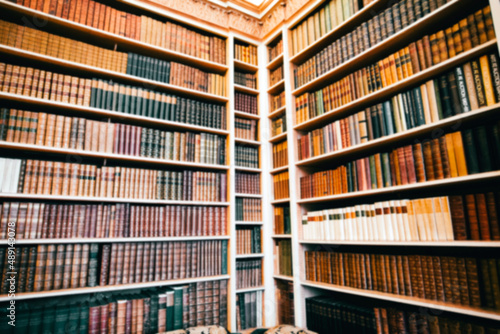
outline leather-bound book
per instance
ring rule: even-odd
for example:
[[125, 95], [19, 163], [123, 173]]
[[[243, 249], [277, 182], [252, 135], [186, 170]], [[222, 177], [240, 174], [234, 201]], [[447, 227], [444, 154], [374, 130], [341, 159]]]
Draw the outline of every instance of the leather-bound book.
[[478, 211], [474, 194], [468, 194], [464, 196], [465, 198], [465, 202], [467, 214], [467, 219], [469, 230], [469, 235], [471, 240], [481, 240], [479, 222], [477, 215]]

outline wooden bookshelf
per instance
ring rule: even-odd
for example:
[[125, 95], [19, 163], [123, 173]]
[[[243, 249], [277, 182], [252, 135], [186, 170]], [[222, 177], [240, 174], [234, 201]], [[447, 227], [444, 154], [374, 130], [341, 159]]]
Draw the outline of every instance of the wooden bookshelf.
[[396, 194], [400, 194], [415, 191], [419, 191], [421, 195], [421, 190], [428, 190], [453, 186], [467, 186], [482, 183], [496, 182], [492, 184], [497, 184], [500, 179], [500, 171], [489, 172], [481, 173], [459, 177], [436, 180], [398, 186], [348, 193], [343, 194], [319, 197], [298, 200], [297, 203], [302, 204], [328, 202], [347, 199], [362, 198], [375, 195]]
[[0, 45], [0, 53], [11, 56], [24, 59], [26, 61], [35, 61], [42, 62], [47, 65], [54, 66], [62, 70], [86, 75], [90, 74], [94, 76], [126, 84], [148, 87], [154, 87], [155, 91], [159, 91], [168, 93], [177, 94], [181, 96], [195, 98], [202, 101], [224, 103], [228, 101], [227, 97], [216, 95], [193, 89], [186, 88], [153, 80], [100, 68], [53, 57], [4, 45]]
[[278, 109], [272, 111], [268, 114], [268, 118], [272, 119], [279, 115], [280, 115], [285, 112], [286, 108], [286, 105]]
[[[354, 110], [358, 110], [387, 98], [415, 84], [423, 82], [453, 67], [488, 51], [496, 49], [496, 40], [489, 41], [477, 47], [462, 53], [455, 57], [451, 58], [400, 81], [394, 84], [378, 90], [325, 113], [294, 126], [294, 129], [303, 131], [312, 129], [320, 124], [347, 116]], [[296, 90], [293, 95], [300, 95], [300, 90]]]
[[236, 110], [234, 110], [233, 114], [236, 116], [243, 118], [251, 119], [260, 120], [260, 116], [259, 115], [251, 114], [249, 113]]
[[276, 136], [270, 138], [269, 141], [271, 143], [276, 143], [282, 141], [287, 138], [287, 131]]
[[[114, 34], [85, 25], [38, 11], [4, 0], [0, 0], [0, 8], [7, 10], [14, 15], [21, 17], [37, 17], [38, 20], [46, 22], [47, 26], [52, 28], [66, 31], [76, 35], [84, 35], [91, 38], [96, 42], [119, 44], [128, 51], [157, 58], [172, 60], [190, 64], [199, 68], [223, 74], [228, 70], [228, 66], [167, 49], [162, 48], [129, 38]], [[220, 36], [227, 37], [224, 33], [219, 33]]]
[[[229, 236], [202, 236], [184, 237], [178, 236], [180, 237], [139, 237], [117, 238], [71, 238], [67, 239], [61, 238], [47, 239], [43, 238], [33, 239], [16, 239], [16, 245], [29, 245], [48, 244], [52, 244], [95, 243], [112, 243], [135, 242], [156, 242], [179, 241], [193, 241], [216, 240], [229, 240]], [[0, 241], [0, 245], [8, 245], [7, 240]]]
[[423, 299], [401, 295], [396, 295], [375, 291], [370, 291], [348, 287], [308, 281], [302, 281], [302, 285], [306, 287], [314, 288], [352, 295], [387, 301], [402, 304], [410, 305], [443, 311], [486, 319], [500, 321], [500, 315], [498, 311], [488, 310], [484, 310], [472, 307], [465, 306]]
[[381, 147], [393, 147], [402, 141], [406, 141], [423, 136], [429, 137], [435, 130], [443, 131], [457, 124], [463, 123], [464, 124], [477, 120], [489, 119], [497, 114], [500, 109], [500, 104], [497, 104], [470, 111], [470, 112], [457, 115], [441, 120], [438, 122], [424, 125], [398, 133], [372, 140], [362, 144], [345, 148], [338, 151], [325, 154], [301, 160], [296, 163], [297, 166], [312, 166], [319, 163], [325, 163], [342, 159], [347, 157], [352, 158], [363, 154], [367, 154]]
[[56, 113], [74, 116], [101, 118], [108, 118], [118, 122], [122, 122], [131, 123], [135, 125], [148, 125], [170, 129], [183, 129], [224, 135], [230, 132], [226, 130], [213, 128], [172, 121], [162, 120], [150, 117], [136, 115], [114, 111], [77, 105], [44, 99], [40, 99], [22, 95], [0, 92], [0, 99], [35, 111], [39, 110], [44, 111], [50, 110], [52, 113]]
[[234, 67], [236, 70], [240, 70], [253, 73], [257, 73], [259, 69], [259, 67], [255, 65], [249, 63], [234, 59]]
[[241, 92], [257, 96], [258, 94], [259, 96], [259, 91], [253, 88], [246, 87], [238, 84], [234, 84], [234, 87], [235, 91]]
[[268, 91], [269, 94], [273, 94], [273, 95], [278, 93], [284, 90], [284, 80], [281, 80], [269, 88]]
[[283, 64], [283, 57], [284, 57], [283, 53], [276, 57], [271, 61], [267, 64], [266, 68], [269, 70], [273, 70], [277, 68], [278, 67]]
[[[132, 289], [141, 289], [162, 286], [169, 286], [187, 284], [201, 282], [229, 279], [230, 275], [222, 275], [216, 276], [195, 278], [160, 281], [115, 285], [79, 288], [65, 289], [50, 291], [19, 293], [16, 294], [16, 300], [23, 300], [65, 296], [74, 295], [120, 291]], [[9, 297], [5, 295], [0, 295], [0, 302], [10, 301]]]
[[11, 150], [21, 150], [26, 152], [54, 154], [60, 156], [67, 155], [69, 154], [76, 157], [89, 158], [107, 159], [119, 162], [131, 162], [146, 166], [180, 166], [188, 168], [223, 170], [228, 170], [230, 166], [211, 164], [204, 164], [195, 162], [191, 162], [142, 157], [100, 152], [59, 148], [27, 144], [15, 143], [0, 141], [0, 149]]
[[[276, 279], [288, 280], [294, 283], [296, 325], [306, 327], [306, 302], [304, 298], [322, 295], [329, 291], [341, 294], [356, 296], [367, 299], [365, 307], [369, 308], [378, 301], [393, 303], [395, 308], [402, 304], [415, 308], [423, 308], [474, 317], [481, 321], [500, 321], [499, 310], [489, 310], [384, 293], [305, 280], [306, 265], [305, 250], [321, 249], [334, 251], [339, 247], [358, 249], [365, 247], [368, 253], [377, 248], [391, 248], [391, 255], [409, 249], [449, 254], [455, 249], [464, 252], [496, 252], [500, 245], [498, 240], [450, 241], [414, 241], [326, 240], [317, 234], [307, 239], [302, 235], [301, 220], [309, 211], [340, 209], [346, 206], [407, 198], [429, 197], [436, 192], [441, 196], [459, 194], [469, 189], [471, 193], [498, 189], [500, 174], [497, 170], [464, 176], [334, 195], [300, 199], [300, 178], [312, 173], [330, 169], [361, 158], [427, 139], [436, 138], [445, 133], [457, 131], [456, 126], [460, 125], [460, 130], [497, 122], [500, 100], [494, 104], [397, 133], [298, 161], [297, 140], [312, 131], [323, 127], [327, 124], [347, 117], [442, 75], [461, 65], [488, 53], [497, 52], [500, 46], [497, 37], [418, 72], [404, 79], [387, 86], [299, 124], [295, 122], [295, 108], [289, 108], [290, 116], [288, 141], [290, 165], [271, 170], [271, 174], [289, 170], [292, 188], [289, 201], [292, 220], [292, 234], [286, 237], [291, 239], [294, 265], [293, 277], [274, 275]], [[442, 20], [454, 24], [465, 15], [464, 8], [473, 2], [452, 0], [364, 51], [297, 88], [293, 87], [287, 96], [287, 103], [294, 102], [296, 97], [319, 90], [361, 69], [373, 64], [415, 41], [425, 35], [429, 35], [447, 27], [441, 25]], [[285, 54], [285, 73], [292, 73], [299, 66], [332, 43], [394, 4], [388, 1], [375, 0], [293, 56], [287, 57], [294, 50], [288, 45]], [[300, 13], [289, 22], [286, 33], [287, 41], [291, 40], [293, 29], [314, 14], [325, 2], [317, 1], [301, 9]], [[500, 21], [498, 17], [493, 19], [496, 32], [500, 32]], [[287, 78], [286, 84], [294, 85], [294, 78]], [[492, 12], [498, 5], [490, 0]], [[272, 239], [281, 240], [283, 235], [274, 235]]]

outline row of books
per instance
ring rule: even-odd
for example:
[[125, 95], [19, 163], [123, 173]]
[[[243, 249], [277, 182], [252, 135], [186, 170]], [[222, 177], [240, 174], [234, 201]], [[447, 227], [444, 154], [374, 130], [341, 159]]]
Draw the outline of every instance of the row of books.
[[276, 84], [284, 79], [284, 74], [283, 65], [271, 71], [270, 72], [269, 77], [270, 83], [270, 87]]
[[283, 206], [274, 206], [274, 233], [279, 235], [284, 234], [291, 234], [290, 210], [290, 205], [285, 205]]
[[275, 248], [275, 266], [274, 270], [275, 274], [287, 276], [292, 277], [293, 275], [292, 249], [291, 240], [277, 240]]
[[235, 84], [243, 86], [254, 89], [257, 89], [257, 75], [252, 73], [247, 73], [235, 71], [234, 76], [234, 82]]
[[206, 72], [191, 66], [175, 62], [171, 62], [157, 59], [132, 53], [128, 53], [127, 68], [127, 74], [186, 88], [202, 91], [211, 94], [222, 96], [226, 96], [225, 81], [225, 77], [219, 74]]
[[284, 172], [276, 174], [275, 175], [274, 173], [273, 178], [274, 198], [275, 200], [288, 198], [290, 197], [289, 188], [289, 173], [290, 172], [286, 171]]
[[[102, 245], [96, 244], [56, 244], [16, 247], [16, 267], [19, 272], [18, 279], [15, 283], [17, 292], [50, 291], [63, 289], [115, 285], [209, 276], [222, 275], [227, 274], [227, 240], [222, 241], [164, 242], [159, 242], [107, 244]], [[9, 284], [6, 279], [9, 271], [8, 264], [8, 251], [3, 247], [0, 251], [0, 256], [3, 260], [1, 268], [3, 275], [2, 293], [6, 294], [9, 289]]]
[[238, 259], [236, 262], [236, 289], [242, 289], [256, 287], [260, 287], [262, 284], [262, 259], [243, 259], [245, 260]]
[[[0, 328], [3, 333], [9, 334], [17, 332], [26, 333], [58, 333], [62, 331], [75, 331], [79, 333], [96, 333], [101, 331], [111, 333], [125, 333], [129, 332], [151, 334], [171, 330], [203, 325], [227, 325], [227, 280], [200, 282], [181, 286], [163, 287], [148, 289], [134, 289], [123, 292], [105, 293], [97, 295], [86, 295], [43, 299], [20, 304], [16, 320], [15, 330], [5, 322]], [[2, 316], [6, 315], [8, 311], [6, 305], [3, 310]]]
[[127, 53], [104, 48], [73, 39], [60, 36], [30, 27], [25, 25], [21, 25], [11, 22], [0, 20], [0, 44], [1, 44], [52, 57], [101, 68], [120, 73], [127, 73], [127, 65], [128, 55]]
[[272, 118], [271, 123], [271, 136], [276, 136], [286, 132], [287, 130], [286, 113], [279, 113], [282, 114], [274, 118]]
[[263, 310], [264, 304], [263, 297], [263, 291], [257, 291], [253, 292], [237, 293], [236, 296], [236, 326], [237, 330], [242, 330], [252, 328], [263, 327]]
[[220, 173], [185, 170], [180, 172], [174, 171], [154, 170], [120, 167], [101, 167], [94, 165], [89, 165], [52, 161], [0, 158], [0, 171], [3, 176], [0, 180], [0, 193], [10, 193], [91, 197], [124, 198], [130, 198], [154, 200], [219, 201], [223, 202], [227, 200], [227, 173]]
[[497, 268], [500, 263], [498, 259], [493, 258], [459, 257], [454, 256], [402, 255], [370, 254], [314, 251], [305, 251], [305, 258], [306, 280], [320, 282], [342, 286], [346, 286], [358, 289], [379, 291], [391, 294], [402, 295], [462, 305], [500, 309], [500, 299], [492, 297], [500, 293], [498, 282], [500, 277]]
[[500, 168], [499, 152], [500, 148], [494, 130], [498, 131], [498, 126], [490, 127], [482, 126], [453, 133], [417, 144], [400, 147], [389, 152], [380, 153], [350, 162], [333, 170], [328, 170], [314, 173], [301, 178], [301, 198], [317, 197], [396, 186], [469, 175], [496, 170]]
[[249, 45], [243, 45], [236, 42], [234, 45], [234, 58], [239, 61], [245, 62], [256, 66], [258, 65], [258, 60], [257, 47], [253, 45], [247, 44]]
[[237, 117], [235, 117], [234, 125], [235, 129], [235, 137], [237, 138], [256, 141], [257, 140], [257, 136], [258, 124], [257, 120], [248, 119]]
[[176, 206], [172, 205], [158, 206], [148, 206], [125, 204], [59, 204], [33, 202], [2, 202], [0, 206], [0, 235], [1, 239], [7, 239], [9, 224], [14, 225], [17, 239], [39, 239], [104, 238], [153, 237], [202, 236], [218, 236], [227, 234], [227, 207], [199, 206]]
[[309, 16], [291, 30], [291, 34], [292, 54], [294, 55], [298, 53], [334, 29], [371, 2], [373, 0], [330, 0], [316, 10]]
[[1, 91], [41, 99], [125, 113], [165, 120], [223, 129], [226, 127], [226, 116], [225, 106], [199, 101], [146, 89], [95, 79], [81, 78], [23, 66], [0, 63], [0, 82], [2, 82]]
[[239, 172], [235, 172], [235, 183], [236, 193], [241, 194], [261, 194], [261, 187], [260, 174]]
[[114, 34], [146, 43], [199, 58], [225, 64], [226, 60], [225, 49], [225, 40], [218, 37], [205, 35], [185, 27], [169, 21], [165, 22], [158, 21], [144, 15], [140, 16], [119, 10], [111, 6], [90, 0], [83, 3], [73, 0], [61, 3], [54, 0], [34, 1], [16, 0], [18, 4], [52, 15]]
[[246, 198], [236, 197], [236, 221], [240, 221], [245, 222], [249, 221], [258, 222], [262, 221], [262, 206], [261, 199], [257, 198]]
[[236, 235], [237, 239], [236, 246], [236, 254], [250, 254], [261, 253], [261, 228], [258, 226], [249, 227], [243, 226], [236, 226]]
[[[447, 28], [423, 37], [379, 61], [355, 72], [355, 76], [362, 76], [368, 89], [367, 94], [390, 85], [407, 78], [423, 70], [446, 60], [495, 38], [495, 35], [491, 19], [491, 10], [489, 6], [463, 19]], [[336, 46], [332, 45], [318, 53], [307, 61], [299, 66], [294, 71], [296, 89], [297, 88], [331, 70], [345, 61], [342, 57], [347, 57], [348, 50], [343, 49], [343, 53], [334, 52]]]
[[278, 42], [274, 43], [273, 45], [268, 47], [268, 58], [269, 62], [273, 61], [274, 59], [283, 53], [283, 40], [281, 37]]
[[497, 212], [500, 202], [493, 192], [481, 193], [409, 200], [396, 200], [359, 205], [343, 208], [308, 212], [302, 219], [302, 231], [304, 240], [315, 240], [336, 241], [343, 240], [354, 241], [358, 240], [369, 241], [440, 241], [463, 240], [500, 240], [500, 229]]
[[295, 324], [294, 307], [294, 297], [293, 282], [284, 281], [276, 280], [276, 289], [277, 311], [277, 320], [279, 324]]
[[41, 146], [109, 153], [132, 156], [136, 156], [169, 160], [195, 162], [209, 164], [225, 164], [226, 137], [218, 135], [203, 133], [164, 131], [130, 125], [96, 121], [81, 118], [11, 109], [0, 108], [0, 140]]
[[460, 317], [450, 317], [450, 315], [438, 314], [434, 312], [423, 312], [419, 310], [395, 308], [375, 307], [362, 306], [327, 296], [306, 297], [306, 319], [308, 328], [319, 333], [325, 333], [330, 331], [341, 334], [356, 333], [384, 334], [397, 333], [408, 333], [412, 334], [423, 333], [447, 333], [451, 331], [459, 333], [496, 333], [497, 329], [488, 325]]
[[[373, 139], [440, 120], [455, 115], [463, 113], [500, 102], [500, 83], [495, 78], [500, 75], [498, 54], [491, 53], [472, 60], [416, 87], [398, 94], [385, 101], [372, 106], [369, 113], [365, 109], [366, 121], [372, 122], [366, 128], [367, 132], [361, 136], [366, 138], [369, 130]], [[312, 93], [307, 93], [296, 98], [297, 107], [296, 114], [298, 124], [335, 109], [362, 97], [366, 92], [362, 91], [364, 84], [352, 74], [319, 91]]]
[[178, 86], [202, 91], [217, 95], [224, 96], [224, 77], [218, 74], [205, 72], [191, 66], [132, 53], [127, 53], [111, 50], [28, 27], [5, 21], [0, 20], [0, 30], [3, 34], [0, 43], [9, 46], [57, 58], [127, 74]]
[[227, 275], [227, 240], [212, 240], [207, 241], [164, 242], [126, 243], [103, 244], [101, 249], [100, 260], [100, 272], [99, 285], [110, 285], [157, 281], [221, 275]]
[[286, 102], [285, 91], [282, 91], [280, 94], [276, 95], [270, 95], [270, 106], [271, 112], [272, 112], [281, 108], [285, 106]]
[[286, 139], [285, 141], [275, 144], [273, 144], [273, 168], [277, 168], [279, 167], [286, 166], [288, 163], [288, 145]]
[[258, 113], [258, 100], [256, 96], [243, 93], [236, 92], [234, 93], [235, 101], [235, 110], [252, 114], [257, 115]]
[[255, 168], [259, 168], [259, 148], [250, 146], [244, 146], [237, 144], [235, 147], [235, 162], [236, 166], [242, 167]]

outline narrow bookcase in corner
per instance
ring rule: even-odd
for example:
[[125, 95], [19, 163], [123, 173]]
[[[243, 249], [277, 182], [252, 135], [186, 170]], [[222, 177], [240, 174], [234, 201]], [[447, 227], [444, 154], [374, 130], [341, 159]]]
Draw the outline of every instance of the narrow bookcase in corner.
[[291, 110], [285, 95], [290, 92], [287, 68], [286, 64], [288, 54], [286, 50], [287, 41], [283, 39], [284, 28], [280, 28], [263, 42], [267, 48], [267, 103], [269, 131], [268, 140], [269, 154], [267, 170], [271, 171], [269, 176], [272, 181], [272, 199], [268, 206], [271, 212], [273, 225], [270, 231], [272, 240], [274, 264], [273, 277], [276, 302], [277, 323], [282, 324], [294, 324], [294, 293], [292, 243], [292, 221], [290, 213], [290, 201], [291, 197], [289, 181], [289, 152], [292, 152], [288, 141]]
[[[332, 0], [313, 5], [289, 25], [288, 33], [294, 104], [293, 129], [296, 151], [293, 156], [297, 202], [290, 210], [302, 220], [298, 232], [299, 267], [294, 279], [303, 298], [296, 305], [296, 324], [321, 333], [329, 331], [330, 316], [342, 311], [352, 317], [368, 317], [369, 322], [355, 323], [351, 329], [359, 333], [372, 323], [378, 328], [401, 332], [418, 332], [440, 328], [467, 328], [487, 332], [498, 327], [500, 316], [499, 263], [500, 231], [498, 213], [500, 206], [500, 136], [500, 92], [499, 45], [495, 35], [500, 26], [498, 14], [500, 5], [495, 1], [384, 1]], [[347, 320], [339, 317], [339, 323], [342, 328]]]
[[[194, 22], [180, 23], [167, 11], [161, 8], [151, 9], [137, 1], [115, 2], [78, 1], [74, 2], [34, 1], [14, 2], [0, 1], [0, 101], [0, 175], [0, 249], [1, 303], [6, 306], [10, 300], [8, 293], [14, 286], [17, 301], [16, 332], [57, 332], [64, 330], [91, 332], [101, 329], [111, 332], [126, 328], [152, 333], [204, 324], [228, 324], [228, 242], [229, 238], [228, 161], [229, 137], [228, 120], [226, 33], [206, 28]], [[7, 284], [7, 274], [17, 277], [14, 285]], [[2, 322], [1, 333], [10, 333], [11, 327]], [[8, 236], [16, 239], [14, 250], [9, 247]], [[6, 317], [7, 307], [2, 307], [1, 316]]]
[[237, 331], [264, 326], [269, 323], [268, 314], [274, 312], [266, 302], [269, 294], [265, 284], [266, 256], [267, 246], [263, 238], [266, 233], [266, 214], [262, 204], [269, 200], [266, 193], [268, 186], [262, 175], [263, 166], [262, 157], [265, 151], [262, 142], [264, 132], [261, 121], [261, 99], [262, 73], [259, 69], [259, 64], [262, 64], [262, 48], [258, 42], [230, 32], [229, 38], [232, 47], [230, 71], [230, 75], [233, 79], [230, 89], [230, 122], [233, 127], [234, 138], [231, 142], [231, 173], [232, 177], [231, 200], [235, 204], [231, 214], [231, 233], [233, 242], [230, 247], [231, 257], [231, 274], [232, 279], [231, 287], [234, 292], [231, 296], [235, 309], [232, 314], [235, 321], [231, 323], [231, 330]]

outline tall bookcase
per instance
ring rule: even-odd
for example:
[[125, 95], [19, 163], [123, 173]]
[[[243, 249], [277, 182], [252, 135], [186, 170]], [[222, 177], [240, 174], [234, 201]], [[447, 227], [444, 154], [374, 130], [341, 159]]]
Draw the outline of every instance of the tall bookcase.
[[[37, 270], [31, 274], [40, 286], [29, 293], [16, 285], [16, 299], [21, 312], [18, 325], [27, 326], [28, 308], [24, 302], [52, 305], [54, 300], [59, 300], [61, 309], [83, 296], [92, 297], [81, 308], [90, 312], [89, 319], [95, 316], [96, 305], [111, 305], [114, 298], [150, 300], [136, 291], [153, 291], [151, 296], [166, 293], [168, 286], [182, 287], [180, 296], [184, 301], [184, 310], [180, 309], [180, 326], [219, 322], [225, 326], [233, 320], [227, 316], [232, 310], [227, 300], [231, 292], [228, 282], [231, 277], [228, 271], [231, 222], [229, 214], [230, 137], [227, 89], [229, 44], [227, 32], [210, 28], [139, 1], [122, 1], [96, 4], [93, 13], [103, 21], [76, 22], [78, 16], [69, 18], [74, 8], [48, 13], [45, 7], [33, 8], [1, 0], [2, 16], [2, 62], [17, 65], [18, 81], [11, 81], [18, 86], [5, 91], [6, 78], [2, 67], [2, 117], [3, 138], [0, 144], [3, 158], [40, 160], [64, 169], [69, 163], [79, 172], [76, 187], [84, 187], [84, 193], [70, 193], [65, 188], [74, 186], [62, 169], [37, 180], [41, 185], [49, 184], [48, 192], [34, 184], [34, 191], [25, 191], [2, 175], [2, 227], [17, 220], [16, 253], [16, 270]], [[47, 95], [37, 95], [35, 77], [21, 77], [31, 71], [22, 66], [60, 74], [59, 85], [45, 81]], [[166, 23], [175, 24], [185, 43], [192, 43], [192, 51], [185, 44], [179, 51], [165, 45]], [[56, 129], [74, 129], [75, 133], [42, 133], [33, 121], [42, 121], [41, 114], [59, 120]], [[82, 229], [64, 232], [58, 224], [64, 219], [73, 225], [71, 213], [75, 207], [83, 207], [79, 222]], [[35, 214], [31, 207], [50, 207], [56, 216], [40, 217], [39, 232], [34, 227]], [[66, 289], [62, 276], [59, 254], [68, 258], [73, 268]], [[81, 248], [90, 258], [72, 258], [64, 254], [70, 247]], [[114, 279], [131, 271], [133, 262], [137, 274], [150, 271], [148, 276]], [[29, 249], [39, 252], [28, 264], [21, 249]], [[7, 162], [2, 159], [2, 172], [16, 178], [13, 164], [6, 170]], [[123, 210], [119, 216], [98, 216], [109, 211], [120, 205]], [[29, 208], [18, 216], [11, 203]], [[138, 36], [132, 27], [138, 28], [142, 16], [144, 35]], [[167, 65], [169, 61], [170, 79], [160, 75]], [[97, 216], [103, 225], [93, 231], [93, 221]], [[196, 303], [203, 303], [203, 318], [197, 312]], [[116, 30], [104, 24], [121, 20]], [[12, 299], [2, 291], [0, 302], [8, 302]], [[78, 87], [79, 78], [87, 79], [88, 86]], [[123, 184], [112, 178], [118, 177], [118, 169], [123, 173]], [[5, 251], [8, 244], [5, 231], [1, 246]], [[30, 132], [36, 132], [41, 142], [32, 141]], [[134, 315], [134, 326], [146, 325]], [[55, 273], [39, 271], [43, 267], [55, 269]], [[108, 192], [101, 192], [95, 184], [103, 185]], [[3, 278], [8, 271], [6, 262], [2, 268]], [[111, 251], [110, 262], [102, 255]], [[27, 123], [16, 124], [16, 116]], [[112, 265], [109, 273], [103, 269], [105, 265]], [[71, 117], [77, 119], [76, 128], [71, 122]], [[113, 10], [122, 11], [118, 19]], [[81, 279], [73, 282], [75, 272]], [[210, 253], [213, 263], [206, 262]], [[58, 44], [42, 44], [57, 40]], [[135, 193], [127, 192], [134, 185]], [[69, 140], [83, 141], [77, 145]], [[98, 131], [90, 132], [93, 125]]]
[[[482, 287], [483, 291], [481, 304], [464, 304], [463, 300], [457, 299], [458, 293], [450, 298], [446, 296], [434, 295], [424, 296], [432, 290], [433, 282], [424, 281], [422, 286], [412, 294], [407, 291], [395, 290], [390, 286], [389, 273], [384, 278], [384, 284], [377, 282], [373, 275], [378, 275], [381, 281], [381, 274], [376, 274], [375, 267], [390, 268], [398, 273], [405, 272], [404, 266], [400, 269], [398, 261], [384, 266], [384, 259], [400, 261], [404, 264], [405, 258], [417, 261], [432, 260], [442, 261], [443, 274], [448, 261], [457, 261], [463, 263], [463, 256], [472, 258], [478, 263], [478, 267], [467, 272], [469, 281], [462, 281], [461, 286], [469, 284], [478, 284], [473, 275], [479, 270], [488, 271], [482, 260], [493, 257], [493, 265], [498, 260], [497, 251], [500, 244], [497, 236], [487, 234], [488, 227], [493, 232], [495, 220], [492, 211], [488, 211], [490, 221], [482, 221], [486, 232], [481, 232], [481, 240], [468, 240], [457, 240], [457, 213], [453, 211], [456, 206], [452, 206], [453, 227], [450, 221], [446, 223], [456, 233], [447, 238], [440, 234], [427, 235], [427, 239], [422, 238], [424, 225], [416, 226], [415, 229], [421, 231], [419, 236], [401, 236], [397, 231], [402, 229], [398, 216], [393, 216], [381, 218], [382, 229], [390, 233], [386, 236], [370, 230], [371, 235], [362, 229], [371, 228], [363, 222], [370, 222], [375, 224], [375, 220], [363, 220], [364, 215], [369, 213], [363, 205], [375, 203], [375, 208], [380, 208], [381, 212], [397, 213], [397, 206], [400, 201], [408, 199], [411, 203], [428, 203], [425, 199], [442, 196], [456, 199], [466, 194], [474, 193], [481, 198], [481, 194], [498, 190], [499, 178], [498, 165], [491, 170], [479, 170], [474, 173], [467, 161], [470, 174], [432, 180], [421, 179], [411, 181], [409, 174], [408, 181], [400, 184], [397, 178], [392, 177], [393, 185], [382, 187], [370, 184], [370, 175], [366, 176], [368, 184], [349, 190], [350, 185], [346, 185], [346, 190], [333, 188], [349, 179], [336, 175], [332, 176], [321, 173], [342, 166], [348, 166], [351, 161], [367, 161], [365, 166], [371, 174], [371, 180], [378, 175], [376, 170], [370, 170], [371, 160], [361, 160], [379, 153], [389, 152], [396, 148], [408, 145], [416, 152], [415, 145], [431, 141], [458, 131], [462, 131], [462, 137], [471, 128], [476, 128], [499, 121], [495, 114], [499, 107], [499, 99], [491, 100], [478, 108], [473, 108], [460, 112], [460, 102], [452, 101], [452, 110], [459, 109], [450, 115], [431, 121], [427, 118], [423, 122], [391, 132], [374, 135], [369, 127], [374, 125], [374, 119], [397, 117], [377, 113], [386, 109], [375, 109], [375, 115], [366, 113], [366, 119], [362, 119], [360, 112], [375, 105], [376, 106], [408, 91], [418, 89], [422, 92], [422, 85], [431, 80], [442, 77], [469, 62], [477, 60], [484, 55], [495, 54], [498, 61], [498, 41], [495, 37], [481, 38], [481, 42], [455, 54], [447, 54], [445, 58], [441, 53], [441, 61], [427, 62], [427, 67], [417, 70], [413, 69], [400, 78], [396, 76], [396, 80], [389, 81], [387, 72], [382, 72], [393, 64], [388, 62], [386, 66], [383, 61], [401, 50], [406, 53], [410, 64], [414, 64], [416, 60], [425, 49], [411, 50], [411, 43], [433, 34], [439, 36], [438, 32], [450, 28], [464, 18], [487, 6], [491, 6], [491, 13], [498, 13], [499, 4], [495, 1], [476, 3], [461, 1], [435, 2], [438, 7], [432, 10], [428, 7], [414, 7], [415, 20], [403, 24], [399, 30], [383, 32], [380, 13], [387, 13], [386, 9], [394, 5], [394, 2], [374, 1], [359, 5], [359, 9], [346, 15], [343, 20], [337, 19], [337, 24], [327, 31], [321, 30], [321, 33], [308, 31], [310, 42], [306, 37], [298, 44], [304, 44], [299, 48], [293, 45], [302, 34], [306, 34], [304, 26], [315, 27], [314, 17], [324, 17], [326, 2], [317, 1], [306, 7], [300, 15], [288, 24], [287, 32], [289, 59], [289, 71], [292, 75], [290, 82], [292, 86], [291, 98], [294, 102], [294, 109], [290, 110], [293, 121], [291, 126], [293, 135], [288, 139], [296, 145], [290, 157], [292, 167], [295, 171], [294, 188], [297, 198], [291, 210], [293, 216], [297, 216], [296, 236], [292, 238], [294, 247], [298, 248], [297, 270], [294, 274], [296, 301], [295, 306], [296, 324], [314, 329], [314, 324], [307, 322], [305, 310], [315, 306], [308, 304], [307, 298], [320, 295], [330, 295], [335, 300], [361, 305], [367, 310], [370, 306], [402, 309], [409, 314], [429, 314], [452, 318], [486, 326], [497, 327], [500, 315], [497, 307], [486, 306], [484, 297], [492, 291]], [[384, 78], [378, 77], [373, 80], [380, 80], [380, 84], [373, 81], [368, 84], [380, 85], [371, 87], [363, 86], [363, 79], [370, 76], [370, 67], [378, 66]], [[445, 222], [438, 217], [438, 212], [421, 207], [419, 210], [427, 210], [425, 214], [430, 214], [428, 223], [434, 223], [433, 218], [436, 214], [435, 229], [443, 229]], [[366, 40], [370, 20], [375, 20], [374, 31], [369, 31], [372, 37], [377, 36], [366, 45], [356, 46], [356, 41]], [[430, 103], [418, 109], [425, 112], [433, 106], [431, 91], [429, 93], [423, 103]], [[480, 159], [496, 149], [494, 144], [489, 141], [490, 145], [477, 155]], [[353, 138], [357, 136], [364, 139], [349, 143], [336, 141], [349, 136]], [[494, 28], [498, 37], [499, 27], [499, 16], [493, 14]], [[460, 290], [459, 286], [447, 287], [444, 281], [443, 293]], [[445, 53], [461, 45], [452, 43], [444, 46]], [[414, 270], [432, 270], [433, 275], [437, 269], [423, 265]], [[344, 278], [339, 279], [336, 275], [338, 267], [343, 267]], [[437, 53], [443, 52], [443, 48], [438, 47], [430, 52], [431, 57]], [[401, 106], [399, 110], [407, 114], [413, 112], [412, 109]], [[372, 262], [373, 254], [383, 254], [377, 262]], [[339, 123], [339, 128], [327, 128], [327, 125], [335, 122]], [[310, 143], [303, 140], [312, 130], [316, 132], [310, 136]], [[359, 178], [361, 171], [346, 170], [351, 176], [356, 172]], [[466, 217], [468, 224], [474, 212], [466, 213]], [[367, 127], [360, 130], [353, 130], [361, 128], [362, 121], [367, 121]], [[344, 257], [344, 262], [337, 262], [336, 254]], [[462, 96], [469, 102], [471, 98], [465, 91]], [[320, 20], [316, 29], [327, 23]], [[424, 277], [431, 277], [429, 272], [420, 273]], [[439, 204], [434, 204], [433, 210], [440, 210]], [[458, 269], [460, 275], [465, 276], [465, 270]], [[316, 57], [316, 63], [306, 63]], [[391, 164], [387, 171], [396, 170]], [[310, 152], [304, 152], [305, 146], [309, 147]], [[314, 174], [317, 179], [306, 179]], [[477, 292], [468, 289], [471, 296]], [[337, 129], [342, 131], [336, 139]], [[392, 282], [402, 283], [393, 277]], [[487, 66], [482, 71], [492, 71]], [[410, 53], [404, 49], [410, 45]], [[332, 187], [331, 189], [325, 189], [325, 184]], [[371, 283], [383, 285], [372, 287]], [[409, 156], [405, 155], [403, 159], [408, 161]], [[487, 212], [487, 207], [482, 207], [483, 212]], [[424, 2], [413, 2], [422, 6]], [[301, 84], [296, 84], [296, 80], [302, 80]], [[438, 163], [435, 170], [442, 168]], [[404, 284], [406, 288], [409, 282], [405, 280]], [[366, 23], [367, 31], [362, 31]], [[351, 84], [346, 80], [357, 81]], [[368, 274], [370, 265], [373, 271]], [[412, 278], [416, 283], [419, 277]], [[477, 145], [473, 149], [481, 150]], [[429, 178], [428, 170], [424, 174]], [[453, 270], [450, 277], [455, 277]], [[319, 180], [325, 175], [324, 181]], [[470, 145], [464, 141], [464, 146]], [[479, 206], [476, 212], [481, 212]], [[423, 211], [415, 212], [421, 215]], [[455, 284], [454, 280], [449, 282], [451, 284]], [[436, 282], [438, 291], [440, 285]], [[300, 30], [295, 29], [301, 25]], [[406, 7], [407, 2], [402, 2]], [[467, 87], [462, 81], [462, 86]], [[303, 97], [308, 93], [313, 94]], [[329, 141], [331, 148], [327, 146]], [[420, 202], [416, 199], [424, 199]], [[352, 39], [347, 35], [351, 34]], [[373, 119], [369, 120], [370, 115]]]

